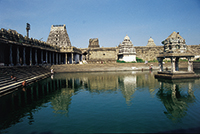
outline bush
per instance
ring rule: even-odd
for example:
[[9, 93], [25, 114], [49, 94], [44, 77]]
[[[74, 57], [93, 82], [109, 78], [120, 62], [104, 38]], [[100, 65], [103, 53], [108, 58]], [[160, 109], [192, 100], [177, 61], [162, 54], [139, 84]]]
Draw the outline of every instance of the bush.
[[137, 57], [136, 58], [137, 63], [143, 63], [146, 62], [141, 59]]
[[123, 61], [117, 60], [117, 63], [125, 63], [127, 62]]
[[148, 61], [149, 62], [154, 62], [154, 63], [159, 61], [155, 59], [152, 60]]

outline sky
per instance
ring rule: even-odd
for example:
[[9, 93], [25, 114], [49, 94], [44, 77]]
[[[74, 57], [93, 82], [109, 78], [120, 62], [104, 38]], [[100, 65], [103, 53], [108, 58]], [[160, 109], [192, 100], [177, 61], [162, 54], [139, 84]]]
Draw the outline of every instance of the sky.
[[26, 35], [26, 23], [32, 25], [28, 36], [36, 39], [40, 39], [46, 42], [52, 25], [66, 25], [67, 30], [72, 46], [80, 48], [88, 48], [90, 38], [98, 38], [100, 47], [116, 47], [121, 43], [126, 35], [129, 36], [134, 46], [146, 46], [150, 37], [152, 37], [157, 46], [162, 46], [161, 42], [167, 38], [173, 31], [178, 32], [186, 41], [187, 45], [200, 45], [200, 0], [0, 0], [0, 28], [11, 29], [16, 31], [24, 36]]

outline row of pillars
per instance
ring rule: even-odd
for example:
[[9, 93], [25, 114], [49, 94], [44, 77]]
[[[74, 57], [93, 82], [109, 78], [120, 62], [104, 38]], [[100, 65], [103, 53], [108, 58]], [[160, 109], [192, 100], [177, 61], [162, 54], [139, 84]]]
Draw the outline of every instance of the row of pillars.
[[[56, 60], [56, 64], [61, 64], [61, 53], [57, 53], [49, 51], [50, 52], [41, 50], [41, 62], [40, 64], [43, 64], [44, 63], [43, 56], [43, 52], [47, 53], [45, 54], [45, 58], [46, 60], [45, 62], [47, 65], [49, 60], [49, 64], [54, 64], [54, 63]], [[19, 50], [19, 46], [17, 46], [17, 48], [16, 52], [17, 50], [16, 61], [17, 59], [16, 63], [18, 64], [16, 64], [17, 66], [21, 66], [20, 61], [20, 57], [19, 52], [20, 52]], [[10, 57], [9, 55], [10, 62], [9, 66], [13, 66], [14, 65], [13, 62], [13, 58], [12, 45], [10, 45]], [[23, 64], [24, 66], [27, 65], [26, 62], [26, 47], [23, 47]], [[39, 64], [38, 61], [38, 52], [36, 48], [35, 51], [35, 65], [38, 65]], [[33, 65], [32, 62], [32, 48], [30, 48], [30, 53], [29, 57], [30, 61], [30, 66]], [[56, 59], [54, 59], [54, 55], [56, 55]], [[48, 55], [49, 53], [49, 57]], [[51, 58], [52, 56], [52, 60]]]
[[[179, 71], [179, 57], [172, 57], [170, 58], [171, 60], [171, 71], [172, 73], [178, 71]], [[188, 72], [193, 72], [193, 64], [191, 60], [191, 57], [187, 57], [188, 61]], [[165, 58], [159, 58], [159, 60], [158, 60], [160, 64], [160, 71], [163, 71], [163, 59]]]

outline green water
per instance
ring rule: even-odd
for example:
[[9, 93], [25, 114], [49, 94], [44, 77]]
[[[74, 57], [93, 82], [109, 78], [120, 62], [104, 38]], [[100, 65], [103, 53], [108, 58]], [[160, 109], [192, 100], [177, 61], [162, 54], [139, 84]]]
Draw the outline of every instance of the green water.
[[39, 81], [25, 88], [21, 89], [0, 97], [0, 133], [19, 134], [36, 133], [96, 133], [120, 133], [136, 133], [177, 132], [200, 132], [200, 79], [193, 80], [165, 81], [154, 79], [154, 72], [106, 72], [104, 73], [62, 73], [56, 74], [51, 78]]

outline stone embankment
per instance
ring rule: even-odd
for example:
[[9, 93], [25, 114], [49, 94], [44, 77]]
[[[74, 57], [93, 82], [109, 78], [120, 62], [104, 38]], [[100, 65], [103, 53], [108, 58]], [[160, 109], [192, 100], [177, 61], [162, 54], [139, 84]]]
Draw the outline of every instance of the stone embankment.
[[[43, 79], [50, 76], [50, 67], [34, 66], [20, 66], [10, 67], [0, 66], [0, 96], [4, 94], [9, 93], [11, 90], [21, 88], [23, 83], [25, 80], [27, 84], [30, 84], [40, 79]], [[159, 64], [157, 63], [150, 63], [146, 64], [142, 63], [111, 63], [107, 64], [68, 64], [56, 65], [52, 65], [51, 68], [53, 68], [55, 72], [66, 72], [70, 73], [81, 72], [94, 72], [123, 71], [142, 71], [149, 70], [151, 66], [153, 70], [159, 70]], [[181, 69], [186, 69], [187, 67], [187, 62], [180, 62], [179, 67]], [[167, 63], [165, 64], [164, 65], [164, 69], [168, 68], [169, 70], [171, 66], [171, 63]], [[12, 76], [16, 77], [16, 80], [12, 80], [11, 77]]]
[[[36, 80], [43, 79], [49, 76], [50, 76], [50, 69], [49, 67], [33, 66], [22, 66], [10, 67], [6, 67], [2, 66], [1, 68], [0, 66], [0, 95], [7, 93], [12, 90], [15, 89], [22, 87], [22, 82], [26, 81], [27, 84], [30, 84], [36, 81]], [[16, 77], [16, 80], [12, 79], [11, 80], [11, 76]]]
[[[142, 71], [149, 70], [151, 66], [153, 70], [160, 70], [159, 63], [150, 63], [146, 64], [142, 63], [110, 63], [108, 64], [72, 64], [54, 65], [50, 67], [53, 68], [55, 72], [70, 72], [68, 73], [77, 72], [97, 72], [114, 71]], [[180, 69], [185, 68], [187, 68], [187, 62], [180, 62], [179, 67]], [[164, 69], [170, 69], [171, 67], [171, 62], [164, 64]]]

